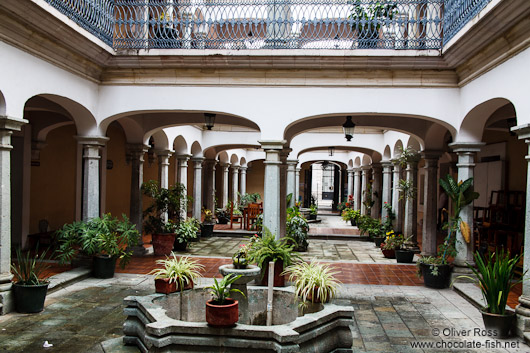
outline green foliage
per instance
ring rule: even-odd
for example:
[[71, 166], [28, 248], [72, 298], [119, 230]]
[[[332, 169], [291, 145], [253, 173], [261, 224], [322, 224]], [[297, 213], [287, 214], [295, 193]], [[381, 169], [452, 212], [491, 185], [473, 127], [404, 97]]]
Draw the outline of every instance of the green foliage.
[[408, 181], [403, 179], [400, 179], [398, 185], [399, 195], [399, 200], [413, 200], [416, 198], [417, 192], [417, 188], [414, 187], [412, 181]]
[[178, 258], [172, 251], [170, 258], [166, 256], [166, 260], [157, 260], [155, 264], [164, 266], [153, 270], [148, 274], [155, 275], [155, 279], [168, 278], [170, 283], [174, 282], [178, 282], [180, 288], [182, 291], [185, 286], [201, 277], [200, 271], [204, 270], [204, 266], [187, 256]]
[[216, 218], [221, 222], [226, 221], [227, 223], [230, 219], [230, 216], [227, 210], [222, 208], [217, 208], [215, 211]]
[[204, 218], [203, 223], [206, 224], [212, 224], [214, 223], [214, 219], [213, 212], [210, 210], [203, 207], [202, 210], [203, 215], [204, 213]]
[[49, 264], [44, 261], [47, 251], [44, 251], [39, 257], [38, 252], [38, 246], [37, 246], [34, 259], [32, 258], [29, 251], [27, 251], [23, 254], [20, 248], [16, 248], [16, 258], [13, 264], [11, 264], [11, 269], [13, 273], [16, 283], [22, 285], [40, 285], [48, 283], [48, 277], [44, 276], [45, 271], [49, 268]]
[[261, 199], [261, 195], [258, 193], [246, 193], [242, 195], [238, 192], [239, 199], [240, 201], [240, 205], [243, 207], [247, 206], [250, 203], [255, 203], [259, 201]]
[[299, 257], [297, 253], [293, 252], [293, 245], [290, 245], [293, 241], [286, 237], [276, 240], [274, 235], [266, 228], [264, 228], [262, 237], [252, 242], [248, 254], [250, 261], [256, 263], [262, 270], [262, 277], [264, 274], [264, 268], [268, 262], [272, 261], [276, 262], [279, 261], [283, 261], [283, 266], [284, 268], [292, 264]]
[[353, 4], [352, 14], [348, 17], [356, 22], [352, 28], [362, 33], [366, 33], [374, 37], [379, 31], [382, 24], [387, 19], [392, 19], [397, 12], [397, 6], [395, 2], [391, 1], [376, 1], [375, 3], [367, 4], [360, 0], [354, 0], [350, 2]]
[[439, 256], [423, 256], [421, 257], [420, 257], [416, 264], [416, 269], [417, 269], [416, 273], [417, 277], [421, 277], [422, 276], [421, 265], [422, 264], [428, 265], [432, 275], [437, 277], [439, 273], [437, 265], [443, 265], [448, 263], [443, 261], [445, 259]]
[[359, 210], [355, 210], [351, 208], [346, 208], [342, 211], [341, 215], [342, 219], [347, 222], [352, 220], [355, 222], [359, 222], [359, 220], [361, 216], [361, 214]]
[[97, 217], [85, 222], [86, 221], [75, 222], [71, 224], [66, 224], [55, 233], [59, 243], [58, 258], [61, 263], [69, 261], [80, 252], [90, 256], [97, 255], [110, 255], [108, 256], [119, 258], [122, 269], [129, 261], [133, 251], [127, 249], [137, 244], [140, 236], [135, 225], [131, 223], [124, 213], [122, 216], [122, 221], [108, 213], [101, 218]]
[[391, 205], [389, 203], [385, 202], [383, 205], [386, 211], [387, 216], [386, 214], [384, 221], [382, 223], [382, 229], [384, 233], [389, 233], [387, 232], [393, 231], [393, 222], [396, 218]]
[[294, 215], [290, 217], [288, 214], [286, 229], [287, 237], [295, 241], [298, 248], [307, 249], [308, 245], [307, 236], [309, 228], [309, 225], [306, 219], [301, 215]]
[[299, 262], [286, 268], [283, 274], [289, 274], [289, 281], [294, 281], [294, 285], [296, 289], [296, 295], [304, 301], [308, 301], [309, 297], [313, 303], [318, 298], [323, 303], [327, 302], [335, 295], [339, 285], [339, 281], [334, 276], [339, 272], [333, 272], [330, 265], [317, 263], [316, 259], [312, 259], [310, 263], [304, 262]]
[[[142, 184], [142, 191], [144, 195], [149, 196], [152, 200], [151, 205], [144, 210], [144, 229], [147, 234], [157, 234], [174, 233], [176, 228], [182, 219], [182, 212], [186, 210], [190, 200], [187, 195], [185, 185], [178, 183], [168, 189], [159, 187], [158, 181], [151, 180]], [[164, 218], [167, 214], [167, 220]]]
[[360, 231], [362, 235], [367, 233], [370, 237], [378, 237], [383, 235], [382, 224], [381, 226], [380, 220], [371, 218], [370, 216], [364, 215], [360, 215], [357, 222]]
[[228, 287], [242, 276], [240, 275], [229, 274], [225, 276], [219, 283], [215, 277], [214, 280], [214, 284], [206, 288], [211, 289], [210, 293], [212, 294], [215, 305], [224, 305], [226, 300], [230, 294], [230, 292], [235, 292], [239, 293], [245, 297], [244, 293], [237, 289], [231, 289]]
[[310, 207], [310, 212], [309, 210], [310, 215], [317, 215], [318, 213], [318, 208], [315, 204], [311, 204]]
[[184, 221], [181, 221], [176, 230], [176, 240], [180, 243], [188, 243], [197, 238], [197, 233], [200, 228], [200, 222], [191, 216]]
[[509, 293], [514, 286], [523, 281], [524, 275], [518, 280], [514, 280], [516, 267], [521, 258], [521, 254], [510, 259], [510, 253], [502, 251], [499, 253], [491, 253], [489, 257], [483, 258], [478, 251], [474, 255], [474, 259], [476, 264], [476, 268], [468, 264], [467, 265], [476, 277], [464, 276], [460, 276], [456, 278], [467, 278], [477, 282], [480, 288], [487, 305], [484, 309], [488, 313], [504, 315]]
[[459, 218], [460, 213], [463, 207], [470, 204], [479, 197], [478, 193], [473, 191], [473, 178], [470, 178], [464, 181], [456, 182], [450, 174], [447, 174], [446, 179], [440, 178], [439, 182], [442, 187], [452, 201], [453, 209], [453, 219]]

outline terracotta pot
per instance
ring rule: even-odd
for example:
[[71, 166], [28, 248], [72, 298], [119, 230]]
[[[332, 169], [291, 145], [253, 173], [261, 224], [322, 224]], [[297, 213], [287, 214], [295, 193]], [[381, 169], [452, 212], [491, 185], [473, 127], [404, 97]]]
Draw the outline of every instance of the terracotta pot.
[[[168, 278], [157, 278], [159, 279], [155, 279], [155, 292], [158, 293], [167, 294], [180, 291], [180, 285], [178, 281], [174, 281], [170, 283]], [[193, 289], [194, 285], [193, 281], [184, 286], [183, 290]]]
[[[285, 285], [285, 276], [283, 276], [279, 275], [283, 272], [283, 261], [277, 261], [279, 262], [275, 262], [274, 269], [274, 281], [273, 286], [276, 287], [284, 287]], [[263, 276], [259, 285], [266, 286], [268, 286], [268, 276], [269, 272], [268, 270], [269, 266], [269, 262], [265, 262], [262, 269]]]
[[485, 327], [487, 330], [491, 330], [491, 337], [496, 338], [508, 338], [512, 327], [515, 316], [515, 312], [511, 311], [506, 311], [505, 315], [494, 314], [482, 311], [481, 311]]
[[170, 255], [173, 248], [174, 243], [175, 239], [175, 233], [170, 233], [166, 234], [152, 234], [152, 242], [154, 253], [157, 256]]
[[234, 326], [237, 322], [239, 317], [238, 306], [238, 301], [230, 298], [225, 299], [225, 305], [220, 305], [214, 304], [213, 300], [206, 301], [206, 320], [209, 325], [216, 327], [229, 327]]
[[385, 258], [394, 259], [395, 257], [395, 250], [393, 249], [388, 250], [382, 249], [381, 250], [382, 252], [385, 257]]

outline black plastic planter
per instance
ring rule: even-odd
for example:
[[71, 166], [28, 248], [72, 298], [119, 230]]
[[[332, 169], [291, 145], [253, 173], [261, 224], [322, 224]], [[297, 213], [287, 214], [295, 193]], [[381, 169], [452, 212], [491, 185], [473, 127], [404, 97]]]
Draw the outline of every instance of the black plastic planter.
[[17, 312], [22, 313], [37, 313], [43, 311], [45, 299], [49, 283], [44, 284], [40, 285], [22, 285], [14, 283], [12, 288], [15, 302], [15, 308]]
[[[439, 264], [424, 264], [422, 263], [420, 264], [425, 286], [430, 288], [441, 289], [448, 288], [450, 283], [453, 266], [446, 264], [441, 265]], [[433, 272], [433, 268], [434, 266], [434, 275]]]
[[201, 227], [201, 238], [203, 238], [212, 237], [214, 228], [214, 224], [202, 224]]
[[409, 250], [396, 250], [395, 252], [397, 263], [411, 263], [413, 262], [414, 252]]
[[93, 276], [96, 278], [106, 279], [107, 278], [111, 278], [114, 276], [116, 263], [116, 257], [98, 256], [93, 257]]
[[511, 311], [506, 311], [506, 315], [492, 314], [487, 312], [481, 311], [485, 327], [487, 330], [491, 330], [492, 336], [494, 338], [508, 338], [511, 329], [514, 321], [515, 316], [515, 312]]

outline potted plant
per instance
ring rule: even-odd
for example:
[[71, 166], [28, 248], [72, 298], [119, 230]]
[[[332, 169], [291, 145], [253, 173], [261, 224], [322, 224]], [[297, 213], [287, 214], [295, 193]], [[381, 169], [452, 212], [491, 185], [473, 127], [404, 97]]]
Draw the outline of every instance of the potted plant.
[[249, 245], [241, 244], [238, 250], [232, 257], [232, 261], [234, 268], [239, 269], [246, 269], [248, 265], [249, 261], [248, 260], [248, 255]]
[[166, 259], [156, 261], [156, 265], [160, 265], [164, 266], [153, 270], [148, 274], [155, 275], [155, 285], [156, 293], [162, 293], [167, 294], [188, 289], [192, 289], [196, 280], [201, 277], [200, 271], [204, 270], [204, 266], [191, 259], [187, 256], [178, 258], [173, 252], [170, 257], [166, 257]]
[[211, 210], [203, 208], [202, 213], [204, 214], [204, 218], [201, 227], [201, 237], [210, 237], [213, 235], [214, 225], [215, 223], [213, 213]]
[[37, 245], [35, 258], [31, 258], [29, 250], [23, 255], [20, 248], [16, 248], [16, 260], [11, 266], [14, 278], [13, 288], [13, 293], [16, 311], [20, 313], [33, 313], [42, 312], [49, 283], [48, 278], [45, 274], [45, 272], [49, 266], [44, 260], [47, 251], [44, 251], [39, 257]]
[[308, 247], [308, 243], [307, 236], [308, 238], [309, 225], [306, 219], [302, 215], [297, 207], [292, 207], [287, 209], [286, 232], [287, 237], [293, 241], [294, 249], [296, 251], [303, 252], [307, 251]]
[[359, 218], [361, 215], [359, 210], [355, 210], [351, 208], [345, 208], [342, 212], [341, 216], [343, 220], [347, 222], [349, 221], [350, 222], [352, 226], [354, 226], [358, 225]]
[[397, 6], [395, 2], [391, 1], [379, 1], [369, 4], [364, 3], [360, 0], [352, 1], [353, 8], [349, 18], [356, 22], [352, 25], [352, 29], [358, 33], [358, 48], [376, 48], [377, 46], [381, 27], [387, 19], [391, 21], [397, 12]]
[[121, 267], [124, 268], [129, 261], [132, 255], [131, 247], [137, 244], [140, 235], [135, 225], [131, 223], [124, 213], [121, 221], [109, 213], [100, 218], [96, 217], [88, 221], [82, 221], [64, 225], [61, 229], [56, 232], [56, 236], [59, 244], [58, 253], [58, 258], [61, 263], [70, 261], [79, 254], [81, 254], [93, 257], [93, 275], [97, 278], [112, 278], [114, 275], [115, 266], [118, 259]]
[[314, 204], [312, 204], [310, 205], [309, 216], [309, 220], [316, 220], [317, 218], [318, 211], [318, 207]]
[[400, 246], [404, 242], [403, 235], [397, 235], [392, 231], [388, 233], [383, 243], [381, 243], [380, 247], [384, 256], [391, 259], [395, 258], [395, 252]]
[[407, 247], [407, 243], [409, 243], [412, 237], [412, 236], [406, 238], [402, 236], [398, 239], [397, 245], [399, 246], [395, 249], [395, 254], [397, 263], [412, 263], [413, 261], [414, 256], [415, 252]]
[[194, 218], [190, 217], [184, 221], [181, 221], [177, 228], [175, 233], [176, 237], [175, 238], [174, 249], [178, 251], [186, 251], [188, 246], [190, 242], [197, 238], [197, 234], [199, 230], [200, 226], [199, 221]]
[[447, 288], [450, 283], [450, 278], [452, 270], [452, 265], [451, 260], [457, 255], [456, 244], [456, 232], [460, 230], [466, 242], [470, 242], [470, 231], [469, 227], [460, 217], [460, 213], [463, 207], [471, 203], [480, 195], [472, 190], [473, 177], [457, 183], [449, 173], [445, 179], [438, 180], [440, 184], [452, 201], [453, 207], [453, 214], [442, 228], [448, 231], [447, 235], [443, 243], [439, 247], [437, 256], [421, 257], [417, 262], [418, 271], [417, 272], [418, 276], [423, 276], [425, 286], [433, 288]]
[[230, 220], [230, 216], [229, 212], [225, 209], [221, 208], [217, 208], [215, 211], [216, 219], [217, 217], [217, 222], [220, 224], [227, 224]]
[[238, 305], [238, 301], [228, 297], [231, 292], [237, 292], [244, 296], [244, 293], [237, 289], [233, 289], [229, 288], [230, 285], [239, 279], [241, 275], [236, 276], [232, 274], [227, 274], [219, 283], [215, 277], [214, 280], [214, 284], [207, 288], [211, 289], [212, 299], [206, 302], [206, 320], [209, 325], [216, 327], [230, 327], [235, 325], [239, 318]]
[[289, 275], [289, 281], [293, 281], [296, 295], [304, 302], [319, 303], [324, 303], [329, 302], [331, 298], [335, 295], [339, 285], [339, 281], [334, 276], [339, 272], [334, 272], [329, 265], [317, 263], [316, 259], [313, 259], [309, 262], [302, 261], [287, 267], [283, 274]]
[[515, 272], [517, 265], [521, 258], [521, 254], [510, 259], [510, 253], [502, 251], [498, 253], [494, 252], [487, 257], [483, 257], [478, 251], [474, 255], [474, 259], [476, 267], [467, 264], [475, 276], [458, 276], [457, 279], [462, 278], [466, 278], [478, 283], [485, 301], [486, 305], [481, 311], [484, 323], [486, 329], [496, 333], [493, 335], [497, 338], [507, 338], [513, 323], [515, 312], [506, 309], [507, 302], [509, 293], [514, 286], [522, 282], [526, 272], [517, 280], [515, 280]]
[[178, 183], [168, 189], [159, 187], [158, 182], [151, 180], [142, 184], [142, 190], [144, 194], [152, 199], [151, 205], [144, 210], [144, 231], [152, 236], [152, 244], [155, 255], [169, 255], [173, 249], [175, 241], [175, 232], [182, 219], [183, 210], [186, 210], [189, 200], [186, 194], [186, 187], [182, 184]]
[[283, 275], [281, 275], [285, 268], [293, 263], [295, 259], [299, 258], [298, 254], [293, 252], [293, 245], [290, 243], [288, 238], [281, 238], [276, 240], [274, 235], [271, 234], [269, 230], [265, 228], [261, 238], [253, 238], [248, 253], [251, 262], [253, 262], [260, 267], [262, 276], [260, 285], [268, 285], [268, 267], [269, 262], [274, 261], [274, 287], [285, 286], [285, 280]]

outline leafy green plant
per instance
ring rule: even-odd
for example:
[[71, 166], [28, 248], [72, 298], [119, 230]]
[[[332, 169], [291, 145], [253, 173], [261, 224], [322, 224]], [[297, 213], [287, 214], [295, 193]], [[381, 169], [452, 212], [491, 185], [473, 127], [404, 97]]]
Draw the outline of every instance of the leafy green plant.
[[246, 193], [242, 195], [238, 192], [239, 199], [240, 201], [240, 205], [243, 207], [247, 206], [249, 203], [253, 203], [257, 202], [261, 199], [261, 195], [258, 193]]
[[312, 262], [299, 262], [293, 265], [287, 267], [283, 274], [289, 275], [289, 281], [293, 281], [296, 289], [295, 294], [304, 301], [308, 301], [315, 302], [315, 300], [319, 300], [323, 303], [327, 302], [335, 295], [340, 283], [334, 276], [339, 272], [333, 271], [330, 265], [318, 263], [315, 258], [310, 261]]
[[235, 292], [239, 293], [245, 297], [244, 293], [237, 289], [233, 289], [229, 288], [230, 285], [239, 279], [242, 275], [227, 274], [229, 275], [224, 276], [220, 282], [214, 277], [214, 284], [206, 288], [211, 289], [210, 293], [212, 294], [214, 304], [219, 305], [224, 305], [226, 300], [229, 296], [231, 292]]
[[371, 4], [361, 0], [355, 0], [351, 2], [353, 6], [352, 12], [349, 18], [355, 21], [353, 25], [353, 29], [359, 31], [359, 37], [368, 38], [373, 38], [378, 34], [381, 27], [387, 19], [393, 19], [393, 18], [397, 12], [397, 4], [393, 1], [373, 1]]
[[387, 232], [393, 231], [393, 221], [394, 221], [396, 217], [391, 205], [389, 203], [385, 202], [383, 205], [386, 211], [386, 215], [385, 218], [382, 223], [382, 229], [384, 233], [389, 233]]
[[355, 222], [359, 222], [359, 220], [361, 216], [361, 214], [359, 210], [355, 210], [351, 208], [345, 208], [342, 212], [341, 216], [343, 220], [347, 222], [352, 220]]
[[185, 286], [192, 282], [194, 282], [201, 277], [200, 271], [204, 270], [204, 266], [187, 256], [178, 258], [173, 252], [169, 258], [167, 255], [165, 260], [157, 260], [155, 264], [164, 266], [153, 270], [148, 274], [155, 275], [155, 279], [169, 279], [169, 283], [178, 282], [179, 287], [182, 291]]
[[144, 229], [147, 234], [159, 234], [174, 233], [182, 218], [182, 211], [187, 209], [188, 204], [190, 200], [186, 193], [186, 187], [182, 184], [178, 183], [168, 189], [160, 187], [157, 181], [151, 180], [142, 184], [142, 192], [153, 200], [151, 205], [144, 210]]
[[310, 208], [309, 214], [312, 215], [317, 215], [318, 213], [318, 209], [316, 205], [311, 203]]
[[230, 221], [230, 216], [227, 210], [222, 208], [217, 208], [215, 211], [216, 218], [220, 221], [218, 222], [221, 223]]
[[505, 315], [507, 302], [509, 293], [514, 286], [523, 281], [526, 271], [519, 280], [515, 280], [515, 272], [517, 265], [521, 258], [521, 254], [510, 259], [510, 253], [503, 250], [498, 253], [494, 252], [485, 258], [477, 251], [474, 255], [474, 259], [476, 264], [476, 268], [467, 263], [467, 265], [476, 277], [466, 276], [459, 276], [456, 278], [466, 278], [478, 283], [486, 303], [485, 311], [492, 314]]
[[48, 276], [45, 276], [45, 271], [49, 268], [49, 264], [44, 261], [47, 251], [44, 251], [39, 257], [38, 250], [38, 245], [34, 256], [33, 258], [28, 250], [23, 254], [20, 248], [16, 248], [16, 260], [11, 264], [11, 268], [16, 283], [22, 285], [40, 285], [48, 283]]
[[360, 215], [357, 222], [360, 231], [362, 235], [367, 233], [370, 237], [379, 237], [383, 235], [383, 231], [382, 226], [379, 219], [374, 219], [369, 216], [365, 215]]
[[298, 249], [307, 249], [308, 245], [307, 236], [309, 229], [309, 225], [307, 221], [299, 212], [293, 213], [287, 215], [287, 220], [286, 231], [287, 237], [293, 240], [296, 244]]
[[206, 224], [213, 224], [214, 222], [214, 218], [213, 213], [211, 210], [204, 208], [203, 207], [202, 212], [204, 215], [203, 223]]
[[291, 244], [293, 241], [286, 237], [276, 240], [274, 235], [266, 228], [263, 231], [263, 236], [252, 242], [248, 254], [250, 261], [256, 263], [262, 270], [262, 277], [264, 274], [264, 269], [267, 263], [271, 261], [277, 262], [282, 260], [284, 269], [300, 257], [293, 250], [294, 246]]
[[122, 269], [130, 260], [132, 253], [129, 248], [137, 244], [140, 236], [135, 225], [131, 223], [124, 213], [121, 221], [109, 213], [100, 218], [96, 217], [88, 221], [82, 221], [66, 224], [56, 232], [56, 236], [59, 243], [58, 254], [58, 258], [61, 264], [71, 260], [80, 252], [89, 256], [102, 255], [119, 258]]
[[176, 240], [180, 243], [188, 243], [197, 238], [197, 233], [200, 228], [200, 222], [191, 216], [184, 221], [181, 221], [176, 230]]
[[399, 196], [399, 200], [413, 200], [416, 198], [417, 192], [417, 188], [414, 187], [412, 181], [408, 180], [400, 179], [398, 183]]

